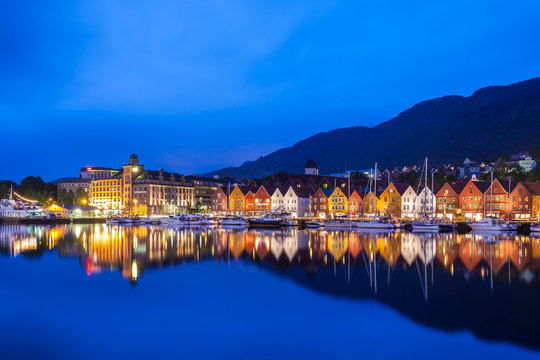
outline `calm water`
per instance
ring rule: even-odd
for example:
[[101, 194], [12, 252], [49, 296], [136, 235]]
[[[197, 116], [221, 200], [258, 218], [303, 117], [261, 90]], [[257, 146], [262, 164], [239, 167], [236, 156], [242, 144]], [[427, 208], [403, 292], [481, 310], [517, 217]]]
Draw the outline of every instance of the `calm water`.
[[130, 358], [296, 358], [398, 358], [409, 357], [437, 359], [473, 358], [540, 359], [540, 238], [531, 237], [472, 234], [422, 235], [407, 233], [369, 233], [334, 231], [237, 231], [221, 229], [163, 229], [158, 227], [96, 226], [71, 225], [55, 227], [0, 225], [0, 358]]

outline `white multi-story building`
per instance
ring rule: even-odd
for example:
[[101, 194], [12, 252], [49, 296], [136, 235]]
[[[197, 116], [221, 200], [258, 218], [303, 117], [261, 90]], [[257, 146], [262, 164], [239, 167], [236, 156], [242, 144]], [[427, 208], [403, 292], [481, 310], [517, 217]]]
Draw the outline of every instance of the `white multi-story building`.
[[407, 217], [412, 218], [416, 217], [417, 213], [416, 208], [416, 199], [417, 195], [416, 192], [416, 188], [409, 186], [402, 196], [401, 201], [401, 211], [402, 217]]
[[311, 207], [310, 191], [300, 187], [290, 186], [284, 196], [284, 207], [286, 211], [291, 213], [292, 217], [307, 217], [310, 215]]
[[436, 195], [435, 197], [436, 192], [432, 192], [428, 186], [420, 188], [415, 200], [415, 211], [418, 216], [423, 216], [425, 206], [425, 212], [427, 216], [434, 216], [435, 210], [434, 206], [436, 201]]
[[275, 191], [271, 194], [271, 209], [274, 210], [282, 210], [285, 208], [284, 201], [284, 196], [287, 192], [286, 188], [284, 188], [276, 187]]

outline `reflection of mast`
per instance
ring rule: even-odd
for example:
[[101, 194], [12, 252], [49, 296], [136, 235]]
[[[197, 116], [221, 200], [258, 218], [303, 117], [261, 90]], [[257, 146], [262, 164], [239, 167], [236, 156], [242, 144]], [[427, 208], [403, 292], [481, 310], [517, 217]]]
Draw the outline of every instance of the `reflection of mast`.
[[230, 232], [228, 232], [227, 237], [227, 256], [228, 266], [230, 269]]
[[433, 287], [434, 283], [434, 279], [433, 274], [434, 270], [433, 268], [434, 264], [435, 248], [436, 247], [434, 239], [431, 239], [431, 250], [433, 254], [433, 256], [430, 255], [431, 261], [431, 284]]
[[376, 261], [377, 253], [375, 245], [374, 248], [374, 259], [373, 263], [374, 269], [374, 288], [376, 294], [377, 292], [377, 267], [376, 269], [377, 259]]
[[493, 263], [492, 254], [493, 250], [490, 245], [488, 245], [490, 248], [490, 273], [491, 289], [493, 292]]
[[350, 282], [350, 249], [348, 249], [348, 271], [347, 278], [349, 284]]

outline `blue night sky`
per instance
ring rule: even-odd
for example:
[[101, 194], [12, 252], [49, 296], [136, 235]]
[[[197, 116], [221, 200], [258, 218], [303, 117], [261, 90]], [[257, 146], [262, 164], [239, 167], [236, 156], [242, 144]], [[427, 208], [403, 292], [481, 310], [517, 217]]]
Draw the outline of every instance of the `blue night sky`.
[[365, 1], [166, 1], [61, 0], [57, 1], [5, 1], [0, 12], [0, 117], [3, 123], [0, 179], [19, 180], [26, 175], [40, 175], [47, 180], [78, 175], [79, 168], [86, 165], [120, 167], [134, 151], [146, 167], [189, 173], [198, 173], [251, 160], [321, 131], [347, 126], [375, 124], [390, 118], [419, 101], [448, 94], [469, 95], [476, 89], [488, 85], [502, 85], [540, 76], [540, 2], [536, 1]]

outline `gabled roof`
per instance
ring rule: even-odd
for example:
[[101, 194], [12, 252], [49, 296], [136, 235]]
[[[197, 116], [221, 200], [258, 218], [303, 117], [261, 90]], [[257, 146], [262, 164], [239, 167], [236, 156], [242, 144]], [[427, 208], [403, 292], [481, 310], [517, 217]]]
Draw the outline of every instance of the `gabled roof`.
[[458, 179], [456, 182], [448, 184], [452, 187], [452, 188], [458, 195], [462, 192], [466, 185], [467, 185], [468, 181], [463, 179]]
[[332, 194], [334, 190], [333, 188], [327, 187], [329, 188], [320, 187], [319, 190], [321, 190], [326, 197], [330, 197]]
[[406, 183], [392, 183], [396, 190], [400, 195], [403, 195], [406, 191], [411, 185]]
[[540, 183], [530, 182], [521, 182], [521, 183], [531, 194], [536, 195], [540, 195]]
[[292, 191], [295, 193], [297, 197], [306, 198], [308, 198], [314, 194], [314, 192], [312, 189], [303, 187], [291, 187]]

